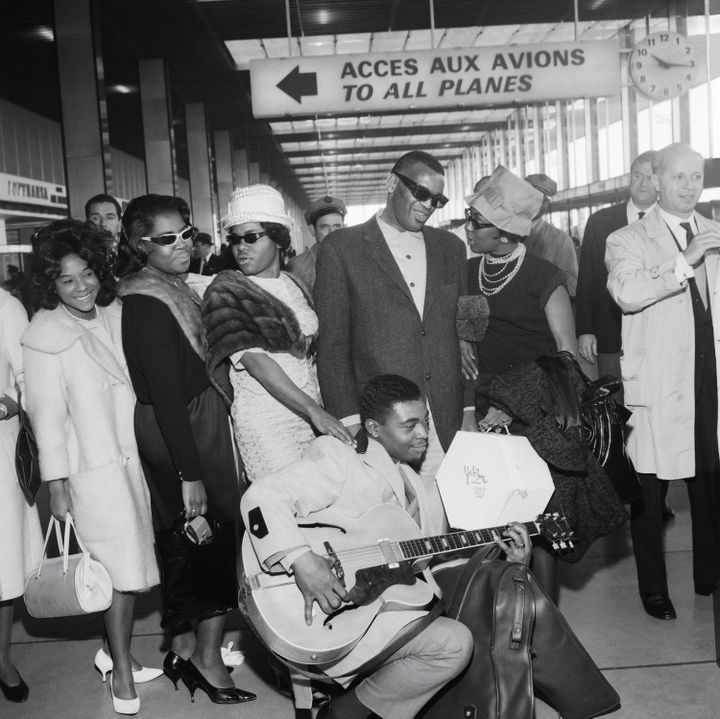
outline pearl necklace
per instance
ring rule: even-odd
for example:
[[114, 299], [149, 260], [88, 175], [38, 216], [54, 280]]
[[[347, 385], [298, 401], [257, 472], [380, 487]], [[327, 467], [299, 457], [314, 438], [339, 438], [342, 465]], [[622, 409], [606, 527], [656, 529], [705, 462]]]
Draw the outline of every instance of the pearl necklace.
[[[522, 265], [526, 252], [525, 244], [519, 244], [512, 252], [502, 256], [482, 255], [479, 264], [479, 286], [483, 296], [493, 296], [497, 294], [516, 276]], [[491, 273], [486, 265], [500, 266], [497, 271]], [[508, 270], [513, 262], [513, 267]]]
[[98, 315], [97, 305], [94, 305], [95, 317], [90, 318], [86, 318], [80, 317], [69, 311], [65, 304], [61, 303], [61, 306], [68, 316], [74, 320], [78, 322], [84, 323], [88, 323], [93, 321], [97, 319]]

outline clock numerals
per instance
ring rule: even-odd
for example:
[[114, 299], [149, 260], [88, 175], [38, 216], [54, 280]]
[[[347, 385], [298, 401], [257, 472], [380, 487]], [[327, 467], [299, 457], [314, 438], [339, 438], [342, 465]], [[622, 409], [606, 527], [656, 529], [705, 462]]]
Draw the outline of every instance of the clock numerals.
[[628, 69], [630, 77], [638, 91], [653, 100], [664, 100], [676, 97], [690, 89], [697, 77], [698, 67], [696, 49], [685, 37], [675, 32], [666, 31], [653, 33], [638, 43], [631, 54]]

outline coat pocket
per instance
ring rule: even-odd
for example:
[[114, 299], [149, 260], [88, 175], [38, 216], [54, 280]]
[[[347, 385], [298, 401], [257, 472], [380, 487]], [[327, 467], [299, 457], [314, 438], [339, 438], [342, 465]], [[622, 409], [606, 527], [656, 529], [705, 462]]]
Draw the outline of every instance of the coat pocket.
[[117, 461], [113, 463], [89, 470], [69, 475], [69, 484], [73, 515], [78, 533], [83, 541], [89, 543], [117, 538], [128, 532], [134, 531], [135, 524], [132, 520], [131, 513], [124, 490], [128, 482], [123, 469]]
[[646, 351], [624, 351], [620, 359], [621, 369], [625, 399], [625, 404], [629, 407], [633, 406], [638, 407], [643, 407], [648, 406], [649, 398], [647, 389], [648, 383], [648, 378], [642, 375], [642, 371], [646, 355]]

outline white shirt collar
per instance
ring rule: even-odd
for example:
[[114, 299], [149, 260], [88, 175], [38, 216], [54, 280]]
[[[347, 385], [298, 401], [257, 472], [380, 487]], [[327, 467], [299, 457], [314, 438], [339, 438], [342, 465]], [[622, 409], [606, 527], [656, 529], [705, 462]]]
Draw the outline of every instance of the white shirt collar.
[[404, 237], [424, 241], [422, 230], [415, 232], [397, 228], [389, 224], [381, 218], [383, 210], [381, 208], [376, 215], [376, 219], [383, 235], [387, 242]]
[[655, 207], [657, 203], [654, 203], [648, 207], [641, 210], [633, 201], [631, 197], [627, 203], [626, 211], [627, 215], [628, 223], [629, 224], [639, 219], [639, 214], [641, 211], [644, 212], [644, 216], [650, 213]]
[[666, 211], [662, 207], [658, 206], [658, 210], [661, 217], [667, 225], [683, 249], [687, 246], [685, 227], [680, 227], [681, 223], [689, 222], [694, 234], [698, 233], [698, 227], [694, 211], [690, 218], [682, 218]]

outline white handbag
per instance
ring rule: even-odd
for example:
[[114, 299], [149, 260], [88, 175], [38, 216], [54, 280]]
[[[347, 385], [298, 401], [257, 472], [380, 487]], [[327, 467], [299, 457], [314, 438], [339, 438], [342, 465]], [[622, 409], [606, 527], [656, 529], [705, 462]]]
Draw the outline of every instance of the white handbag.
[[[108, 610], [112, 601], [112, 582], [106, 569], [99, 561], [92, 559], [79, 537], [70, 513], [66, 515], [64, 534], [61, 538], [60, 522], [51, 516], [46, 534], [42, 557], [37, 568], [26, 576], [24, 599], [29, 614], [36, 618], [51, 618], [86, 614]], [[61, 557], [46, 559], [47, 546], [54, 527], [58, 547], [62, 552]], [[74, 530], [81, 553], [69, 555], [70, 530]]]

